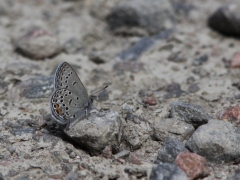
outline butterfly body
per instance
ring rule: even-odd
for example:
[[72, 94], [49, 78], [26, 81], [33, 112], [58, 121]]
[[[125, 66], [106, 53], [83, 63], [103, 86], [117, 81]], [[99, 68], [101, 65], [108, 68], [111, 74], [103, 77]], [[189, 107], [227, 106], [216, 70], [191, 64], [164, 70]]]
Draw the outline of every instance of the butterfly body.
[[54, 82], [54, 89], [55, 89], [50, 99], [51, 112], [56, 121], [60, 123], [61, 124], [65, 124], [70, 123], [75, 120], [77, 119], [81, 119], [88, 115], [88, 112], [91, 110], [92, 106], [93, 100], [92, 96], [89, 97], [85, 87], [84, 86], [78, 76], [74, 69], [67, 63], [63, 61], [58, 67], [55, 73]]

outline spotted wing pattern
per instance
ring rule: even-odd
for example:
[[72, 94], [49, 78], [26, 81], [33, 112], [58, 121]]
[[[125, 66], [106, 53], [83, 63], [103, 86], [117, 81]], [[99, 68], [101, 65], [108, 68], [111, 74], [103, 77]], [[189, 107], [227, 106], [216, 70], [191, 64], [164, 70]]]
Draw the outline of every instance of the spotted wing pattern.
[[63, 63], [59, 65], [56, 71], [55, 77], [54, 79], [55, 85], [55, 89], [59, 89], [64, 88], [70, 90], [72, 93], [77, 94], [82, 97], [78, 97], [83, 101], [88, 102], [89, 100], [88, 94], [85, 87], [84, 86], [73, 68], [68, 64], [69, 63], [64, 62]]
[[87, 91], [74, 70], [68, 63], [64, 62], [65, 63], [60, 64], [57, 69], [56, 71], [54, 80], [55, 90], [51, 97], [50, 102], [51, 110], [52, 114], [55, 118], [55, 120], [61, 124], [65, 124], [77, 118], [80, 119], [84, 117], [85, 117], [86, 113], [90, 108], [91, 104], [91, 101], [88, 96]]
[[57, 89], [53, 94], [51, 98], [51, 110], [53, 115], [59, 123], [64, 124], [68, 123], [71, 120], [78, 118], [83, 118], [86, 114], [86, 110], [88, 107], [88, 102], [86, 103], [80, 100], [79, 96], [66, 89]]

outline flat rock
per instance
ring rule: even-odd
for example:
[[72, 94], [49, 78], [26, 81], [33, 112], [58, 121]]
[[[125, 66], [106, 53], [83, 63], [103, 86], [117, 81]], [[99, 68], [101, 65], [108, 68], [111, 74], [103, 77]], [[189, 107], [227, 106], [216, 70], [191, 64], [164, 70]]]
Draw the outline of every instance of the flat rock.
[[166, 139], [166, 138], [170, 137], [179, 139], [181, 141], [188, 139], [192, 134], [194, 131], [194, 127], [191, 125], [182, 121], [181, 121], [177, 119], [170, 118], [166, 119], [155, 119], [153, 126], [153, 136], [159, 140], [161, 141], [165, 141]]
[[229, 162], [237, 160], [240, 156], [240, 145], [239, 147], [240, 141], [240, 134], [235, 133], [235, 127], [231, 124], [230, 123], [219, 120], [210, 120], [209, 123], [201, 126], [196, 130], [188, 140], [186, 143], [186, 145], [191, 151], [200, 155], [204, 157], [208, 160], [212, 162], [220, 163], [225, 162]]

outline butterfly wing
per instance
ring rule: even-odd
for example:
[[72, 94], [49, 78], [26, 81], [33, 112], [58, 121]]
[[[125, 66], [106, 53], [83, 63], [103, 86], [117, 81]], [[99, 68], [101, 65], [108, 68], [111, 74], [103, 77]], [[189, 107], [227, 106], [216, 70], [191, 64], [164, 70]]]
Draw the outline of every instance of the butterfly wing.
[[81, 100], [79, 96], [79, 95], [76, 94], [67, 89], [65, 89], [61, 88], [63, 89], [58, 89], [52, 94], [50, 102], [52, 115], [55, 117], [56, 121], [57, 121], [61, 124], [65, 124], [72, 120], [77, 119], [75, 118], [82, 119], [86, 114], [86, 109], [90, 108], [88, 102], [87, 103]]
[[82, 83], [74, 69], [68, 64], [68, 63], [64, 62], [63, 63], [59, 65], [56, 71], [54, 81], [56, 91], [58, 89], [62, 89], [62, 88], [66, 89], [79, 96], [80, 100], [81, 101], [86, 102], [90, 101], [89, 100], [88, 94], [86, 89]]

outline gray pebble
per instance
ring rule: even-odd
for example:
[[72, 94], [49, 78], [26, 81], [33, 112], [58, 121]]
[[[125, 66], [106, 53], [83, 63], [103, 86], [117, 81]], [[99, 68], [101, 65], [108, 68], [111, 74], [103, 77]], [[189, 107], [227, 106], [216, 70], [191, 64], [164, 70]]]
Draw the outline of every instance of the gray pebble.
[[113, 150], [117, 150], [119, 147], [120, 140], [122, 135], [122, 122], [117, 112], [112, 111], [108, 111], [100, 112], [96, 110], [92, 110], [87, 118], [84, 119], [79, 121], [76, 121], [75, 124], [70, 127], [68, 131], [66, 128], [65, 132], [70, 138], [74, 140], [81, 145], [87, 147], [91, 153], [96, 154], [101, 154], [103, 149], [108, 145], [112, 146]]
[[152, 169], [150, 176], [150, 180], [188, 180], [188, 178], [184, 171], [179, 168], [179, 167], [174, 164], [168, 163], [159, 163], [157, 166]]
[[173, 163], [178, 154], [179, 153], [187, 150], [184, 145], [185, 144], [177, 139], [171, 138], [170, 137], [166, 139], [166, 140], [163, 144], [161, 148], [159, 149], [157, 157], [157, 161]]
[[226, 122], [219, 120], [210, 120], [208, 124], [203, 125], [198, 128], [188, 140], [185, 145], [192, 151], [204, 157], [210, 161], [218, 163], [226, 162], [230, 162], [240, 158], [240, 145], [239, 147], [240, 141], [240, 135], [236, 133], [235, 134], [235, 129], [233, 125], [227, 122]]
[[190, 124], [184, 122], [177, 119], [174, 119], [170, 118], [168, 119], [157, 119], [155, 120], [152, 128], [153, 128], [153, 136], [158, 140], [163, 142], [164, 141], [169, 137], [174, 138], [176, 138], [182, 141], [187, 139], [191, 136], [194, 131], [194, 127]]
[[176, 102], [172, 102], [171, 107], [171, 117], [175, 118], [180, 120], [191, 124], [195, 127], [197, 127], [208, 122], [209, 117], [201, 106], [184, 102], [178, 101], [174, 101]]

